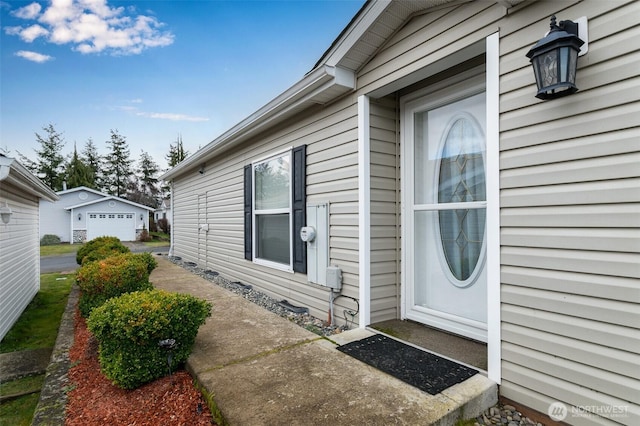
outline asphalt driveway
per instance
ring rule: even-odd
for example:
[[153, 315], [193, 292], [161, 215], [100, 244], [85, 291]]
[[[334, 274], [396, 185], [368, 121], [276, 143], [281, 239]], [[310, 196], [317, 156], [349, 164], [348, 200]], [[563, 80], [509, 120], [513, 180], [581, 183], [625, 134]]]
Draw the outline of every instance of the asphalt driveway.
[[[79, 265], [76, 262], [76, 254], [74, 253], [61, 255], [41, 257], [40, 260], [40, 274], [49, 273], [62, 272], [75, 271]], [[128, 245], [132, 252], [138, 253], [147, 251], [148, 252], [156, 252], [167, 253], [169, 250], [169, 246], [153, 247], [148, 247], [140, 243], [125, 243]]]

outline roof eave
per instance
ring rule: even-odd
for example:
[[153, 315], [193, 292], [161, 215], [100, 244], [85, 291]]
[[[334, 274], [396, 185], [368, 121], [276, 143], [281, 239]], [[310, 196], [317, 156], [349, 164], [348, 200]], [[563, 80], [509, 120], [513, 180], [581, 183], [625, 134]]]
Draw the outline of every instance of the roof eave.
[[80, 187], [76, 187], [56, 192], [56, 194], [61, 195], [66, 195], [66, 194], [80, 191], [84, 191], [103, 196], [107, 196], [109, 195], [105, 193], [85, 186], [78, 186]]
[[276, 124], [285, 118], [302, 109], [314, 104], [324, 104], [342, 94], [355, 90], [356, 77], [352, 71], [337, 67], [321, 65], [266, 105], [208, 144], [193, 155], [187, 158], [175, 167], [162, 175], [159, 179], [167, 181], [206, 161], [211, 158], [222, 149], [242, 142], [264, 129]]
[[[365, 40], [368, 31], [391, 9], [404, 9], [399, 14], [403, 21], [413, 13], [434, 8], [466, 3], [473, 0], [418, 0], [403, 2], [394, 2], [390, 0], [368, 0], [316, 64], [315, 68], [308, 73], [297, 83], [253, 114], [211, 142], [159, 178], [168, 181], [194, 168], [198, 167], [226, 148], [245, 141], [259, 132], [278, 123], [297, 112], [313, 104], [325, 104], [350, 91], [354, 91], [356, 87], [356, 72], [363, 64], [362, 60], [358, 61], [348, 60], [357, 45]], [[508, 9], [526, 0], [492, 0]], [[371, 56], [381, 46], [372, 46]], [[387, 29], [392, 33], [399, 28], [393, 27]]]
[[37, 177], [16, 160], [12, 158], [4, 156], [0, 156], [0, 181], [9, 183], [19, 188], [25, 192], [46, 200], [53, 202], [60, 199], [53, 190], [47, 186]]
[[131, 205], [135, 207], [145, 209], [149, 211], [154, 211], [155, 208], [150, 207], [128, 200], [114, 196], [107, 196], [107, 197], [90, 201], [75, 205], [65, 207], [65, 210], [70, 211], [73, 209], [84, 207], [100, 203], [111, 200], [121, 202], [121, 203]]

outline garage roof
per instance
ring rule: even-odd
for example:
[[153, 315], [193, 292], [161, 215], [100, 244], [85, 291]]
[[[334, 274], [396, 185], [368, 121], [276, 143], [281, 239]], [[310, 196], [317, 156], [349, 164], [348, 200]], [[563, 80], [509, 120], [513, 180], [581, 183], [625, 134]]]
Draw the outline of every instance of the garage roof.
[[66, 207], [65, 210], [69, 210], [83, 207], [96, 204], [102, 203], [106, 201], [114, 201], [130, 205], [138, 208], [145, 209], [149, 211], [155, 211], [155, 208], [153, 208], [140, 204], [124, 199], [114, 196], [108, 196], [103, 198], [79, 204]]

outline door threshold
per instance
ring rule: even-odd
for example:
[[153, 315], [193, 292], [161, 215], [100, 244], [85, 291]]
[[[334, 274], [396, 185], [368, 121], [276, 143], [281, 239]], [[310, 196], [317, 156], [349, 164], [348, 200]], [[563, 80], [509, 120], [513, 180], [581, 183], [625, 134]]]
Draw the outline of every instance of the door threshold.
[[376, 323], [368, 326], [373, 330], [421, 348], [452, 360], [483, 371], [485, 375], [488, 368], [487, 359], [487, 345], [483, 343], [427, 326], [413, 321], [396, 319]]

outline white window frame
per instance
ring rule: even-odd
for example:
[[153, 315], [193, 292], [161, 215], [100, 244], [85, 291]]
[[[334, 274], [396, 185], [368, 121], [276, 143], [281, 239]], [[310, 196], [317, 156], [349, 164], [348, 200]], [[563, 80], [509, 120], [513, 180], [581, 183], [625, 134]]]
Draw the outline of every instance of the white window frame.
[[[292, 232], [293, 224], [293, 205], [292, 201], [293, 181], [292, 171], [293, 155], [293, 150], [291, 146], [285, 150], [280, 151], [252, 162], [251, 172], [252, 208], [251, 218], [252, 220], [252, 259], [253, 263], [264, 266], [288, 272], [293, 272], [293, 256], [294, 244]], [[256, 210], [256, 195], [255, 172], [256, 166], [280, 157], [289, 156], [289, 189], [288, 193], [289, 207], [287, 208], [263, 210]], [[289, 264], [284, 264], [257, 257], [258, 238], [257, 227], [257, 216], [262, 215], [274, 215], [288, 213], [289, 247]]]

